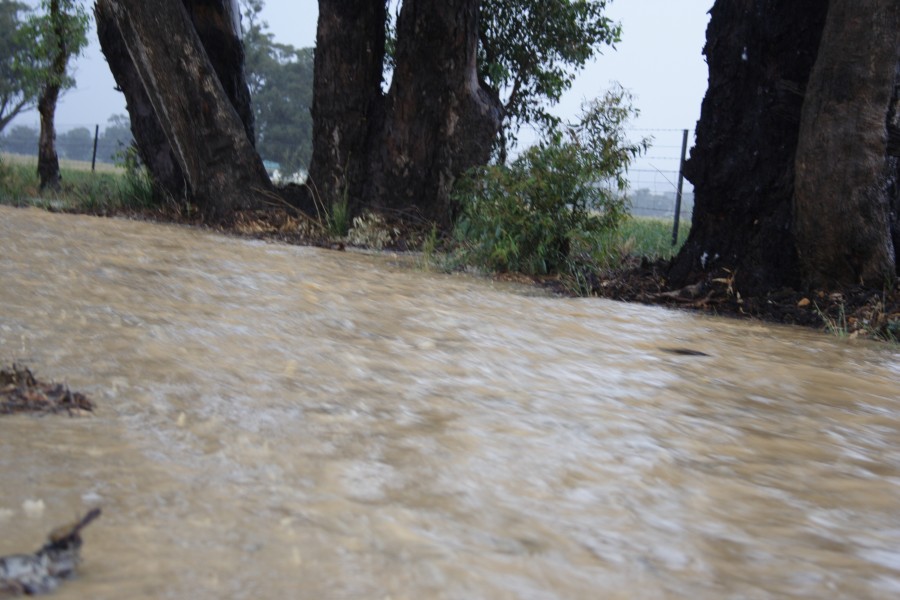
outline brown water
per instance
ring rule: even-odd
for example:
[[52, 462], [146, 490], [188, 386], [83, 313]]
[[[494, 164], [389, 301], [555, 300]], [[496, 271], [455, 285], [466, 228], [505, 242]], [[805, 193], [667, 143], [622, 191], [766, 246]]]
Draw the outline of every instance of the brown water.
[[[547, 298], [473, 279], [430, 274], [393, 266], [391, 258], [262, 244], [182, 228], [0, 208], [0, 361], [23, 360], [47, 379], [63, 380], [96, 400], [96, 415], [83, 418], [17, 416], [0, 420], [0, 555], [37, 548], [50, 528], [100, 504], [104, 515], [86, 531], [82, 575], [59, 590], [58, 598], [692, 598], [894, 598], [900, 591], [900, 355], [890, 347], [835, 340], [815, 333], [602, 301]], [[676, 355], [659, 350], [672, 345], [707, 352], [709, 357]], [[27, 500], [45, 502], [43, 514], [23, 510]]]

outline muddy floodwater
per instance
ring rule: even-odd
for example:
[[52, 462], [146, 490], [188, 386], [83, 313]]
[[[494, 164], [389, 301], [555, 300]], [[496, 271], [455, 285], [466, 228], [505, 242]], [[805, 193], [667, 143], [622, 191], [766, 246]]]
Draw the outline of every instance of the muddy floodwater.
[[[0, 362], [24, 361], [43, 378], [66, 382], [98, 405], [93, 417], [16, 416], [0, 418], [0, 555], [37, 549], [50, 529], [100, 505], [104, 515], [86, 530], [81, 575], [58, 590], [56, 598], [340, 599], [749, 598], [900, 598], [900, 351], [887, 345], [837, 340], [814, 332], [591, 299], [560, 299], [467, 277], [439, 275], [397, 265], [397, 258], [245, 241], [184, 228], [0, 207]], [[693, 349], [709, 356], [675, 354], [665, 348]]]

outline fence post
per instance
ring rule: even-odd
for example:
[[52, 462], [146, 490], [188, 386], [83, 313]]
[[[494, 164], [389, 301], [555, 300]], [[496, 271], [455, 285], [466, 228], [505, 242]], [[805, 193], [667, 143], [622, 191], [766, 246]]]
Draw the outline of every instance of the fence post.
[[95, 133], [93, 145], [92, 162], [92, 169], [91, 167], [92, 174], [95, 170], [96, 158], [97, 153], [99, 130], [99, 123], [95, 127]]
[[674, 220], [672, 239], [672, 246], [677, 245], [678, 239], [680, 219], [684, 173], [684, 168], [686, 157], [689, 130], [685, 129], [683, 132], [683, 137], [676, 196]]

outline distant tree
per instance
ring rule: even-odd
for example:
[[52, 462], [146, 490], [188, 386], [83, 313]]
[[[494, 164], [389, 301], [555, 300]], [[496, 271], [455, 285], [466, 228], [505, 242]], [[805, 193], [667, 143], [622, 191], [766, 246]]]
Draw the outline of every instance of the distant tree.
[[43, 12], [31, 14], [21, 31], [31, 41], [28, 49], [38, 61], [40, 88], [37, 105], [41, 123], [41, 130], [38, 153], [38, 171], [41, 189], [59, 187], [60, 175], [58, 158], [55, 146], [55, 113], [60, 93], [74, 86], [75, 82], [68, 71], [70, 59], [79, 54], [87, 44], [87, 32], [89, 24], [89, 15], [78, 0], [41, 0], [40, 6]]
[[63, 157], [72, 160], [79, 160], [86, 161], [91, 160], [93, 145], [93, 135], [91, 131], [84, 127], [79, 127], [70, 130], [57, 136], [57, 146], [59, 151]]
[[22, 19], [29, 14], [28, 6], [20, 2], [1, 0], [0, 5], [0, 30], [3, 34], [0, 38], [0, 133], [21, 112], [29, 110], [35, 106], [40, 89], [40, 79], [37, 73], [38, 69], [31, 48], [31, 42], [25, 29], [26, 22]]
[[6, 152], [23, 155], [34, 156], [37, 150], [39, 135], [39, 130], [33, 127], [21, 125], [16, 125], [7, 130], [0, 140], [0, 146]]
[[312, 150], [312, 118], [310, 112], [312, 101], [314, 53], [313, 48], [297, 49], [290, 45], [275, 42], [266, 22], [260, 20], [259, 16], [263, 6], [262, 0], [243, 0], [244, 14], [247, 24], [243, 39], [246, 57], [245, 69], [255, 120], [257, 149], [262, 157], [279, 163], [283, 172], [292, 173], [308, 166]]

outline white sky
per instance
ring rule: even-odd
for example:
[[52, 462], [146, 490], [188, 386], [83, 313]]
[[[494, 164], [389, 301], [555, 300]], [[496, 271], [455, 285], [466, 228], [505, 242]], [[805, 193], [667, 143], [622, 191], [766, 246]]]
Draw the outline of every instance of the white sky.
[[[623, 40], [615, 50], [608, 49], [583, 71], [554, 112], [563, 117], [575, 117], [583, 100], [601, 95], [613, 80], [634, 92], [641, 115], [633, 125], [638, 128], [654, 130], [694, 129], [707, 81], [707, 70], [702, 54], [709, 11], [714, 0], [612, 0], [607, 15], [623, 24]], [[126, 113], [123, 95], [114, 90], [114, 82], [92, 31], [90, 47], [76, 62], [77, 88], [68, 92], [60, 101], [57, 114], [57, 128], [62, 131], [78, 126], [92, 127], [98, 123], [102, 130], [111, 114]], [[317, 14], [317, 0], [266, 0], [263, 16], [278, 41], [300, 47], [314, 45]], [[650, 131], [656, 141], [651, 154], [661, 157], [652, 168], [671, 170], [670, 157], [678, 154], [681, 137], [679, 131]], [[19, 116], [15, 124], [37, 125], [38, 119], [35, 111]]]

